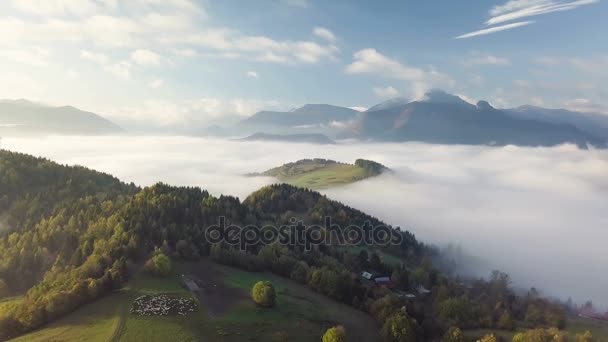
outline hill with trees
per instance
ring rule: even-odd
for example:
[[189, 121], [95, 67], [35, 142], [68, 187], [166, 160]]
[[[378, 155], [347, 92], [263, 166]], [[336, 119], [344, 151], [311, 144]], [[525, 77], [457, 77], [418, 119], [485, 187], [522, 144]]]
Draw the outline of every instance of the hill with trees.
[[[17, 297], [7, 305], [0, 305], [0, 341], [40, 327], [119, 289], [150, 260], [152, 270], [161, 269], [163, 274], [168, 261], [165, 256], [176, 262], [205, 258], [249, 271], [266, 271], [290, 279], [334, 300], [367, 312], [379, 323], [380, 333], [386, 341], [414, 341], [438, 339], [452, 326], [464, 329], [500, 329], [565, 327], [567, 322], [563, 306], [543, 298], [534, 288], [522, 297], [511, 289], [509, 275], [496, 271], [487, 279], [478, 279], [465, 283], [457, 277], [448, 276], [433, 265], [432, 259], [438, 256], [436, 250], [418, 241], [413, 234], [388, 226], [378, 219], [323, 196], [317, 192], [284, 184], [268, 186], [256, 191], [243, 201], [231, 196], [213, 196], [201, 188], [169, 186], [161, 183], [141, 189], [121, 182], [110, 176], [80, 167], [62, 166], [47, 160], [5, 151], [0, 151], [0, 187], [4, 203], [1, 214], [8, 218], [0, 237], [0, 282], [3, 286], [2, 296]], [[384, 225], [403, 237], [398, 245], [348, 245], [332, 238], [310, 248], [303, 241], [285, 244], [266, 242], [262, 239], [243, 248], [226, 242], [210, 243], [205, 236], [209, 228], [224, 220], [226, 225], [255, 226], [291, 224], [295, 219], [321, 226], [327, 216], [340, 229], [353, 225]], [[390, 288], [359, 276], [363, 271], [390, 278]], [[35, 205], [30, 211], [28, 199], [36, 199]], [[398, 263], [387, 262], [386, 255], [394, 257]]]
[[296, 186], [314, 189], [322, 189], [340, 185], [348, 184], [379, 175], [390, 170], [383, 165], [373, 161], [362, 159], [357, 159], [354, 164], [343, 163], [332, 160], [322, 159], [317, 158], [315, 159], [304, 159], [267, 170], [263, 172], [250, 174], [250, 176], [262, 176], [273, 177], [283, 182]]

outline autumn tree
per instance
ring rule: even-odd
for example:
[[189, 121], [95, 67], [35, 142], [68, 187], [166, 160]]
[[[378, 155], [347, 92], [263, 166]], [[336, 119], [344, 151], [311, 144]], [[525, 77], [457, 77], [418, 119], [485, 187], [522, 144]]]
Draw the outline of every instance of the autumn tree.
[[334, 326], [336, 327], [329, 328], [325, 333], [322, 338], [322, 342], [345, 342], [347, 341], [345, 328], [342, 326]]
[[270, 281], [259, 281], [253, 286], [251, 294], [253, 301], [258, 305], [264, 307], [274, 307], [276, 303], [276, 293], [274, 288]]

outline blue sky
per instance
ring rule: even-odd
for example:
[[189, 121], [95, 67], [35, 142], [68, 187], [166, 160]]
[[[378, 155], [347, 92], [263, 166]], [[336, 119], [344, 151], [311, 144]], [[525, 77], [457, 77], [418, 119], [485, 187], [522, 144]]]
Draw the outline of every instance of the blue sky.
[[124, 124], [159, 126], [184, 125], [191, 121], [220, 122], [252, 114], [259, 109], [287, 109], [307, 103], [329, 103], [353, 107], [368, 107], [387, 98], [398, 96], [415, 99], [431, 88], [441, 88], [474, 101], [484, 98], [499, 107], [529, 104], [608, 113], [608, 20], [608, 2], [598, 0], [422, 1], [208, 0], [50, 0], [43, 2], [32, 0], [10, 0], [0, 4], [0, 73], [5, 76], [0, 88], [0, 98], [27, 98], [54, 104], [69, 104], [100, 113]]

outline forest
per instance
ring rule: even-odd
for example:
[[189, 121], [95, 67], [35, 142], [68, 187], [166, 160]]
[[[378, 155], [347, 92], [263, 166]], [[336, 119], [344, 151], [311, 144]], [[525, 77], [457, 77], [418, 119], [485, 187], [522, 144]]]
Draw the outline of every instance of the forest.
[[[567, 324], [566, 307], [545, 298], [533, 288], [522, 296], [512, 289], [509, 275], [496, 270], [485, 279], [459, 279], [434, 266], [434, 260], [440, 257], [437, 250], [419, 241], [408, 231], [395, 231], [404, 238], [399, 246], [343, 246], [333, 241], [306, 252], [304, 246], [256, 243], [242, 250], [224, 243], [210, 244], [205, 237], [206, 230], [223, 216], [228, 224], [243, 225], [287, 224], [293, 218], [321, 226], [326, 216], [339, 226], [371, 224], [388, 226], [379, 219], [330, 199], [317, 192], [284, 184], [271, 185], [260, 189], [243, 200], [229, 196], [216, 197], [198, 187], [175, 187], [160, 183], [144, 188], [122, 182], [114, 177], [82, 167], [60, 165], [48, 160], [2, 150], [0, 154], [0, 299], [23, 295], [22, 301], [0, 312], [0, 340], [5, 340], [42, 326], [123, 286], [130, 276], [143, 267], [150, 256], [160, 252], [173, 259], [194, 260], [207, 257], [216, 262], [251, 271], [269, 271], [297, 281], [326, 296], [369, 313], [379, 322], [381, 336], [387, 341], [447, 340], [456, 330], [477, 328], [513, 330], [517, 328], [563, 329]], [[374, 286], [358, 277], [363, 271], [391, 277], [393, 288]], [[375, 173], [382, 166], [365, 163], [366, 168]], [[395, 256], [400, 262], [389, 262], [385, 255]], [[580, 335], [576, 341], [593, 341]], [[416, 293], [415, 298], [403, 294]]]

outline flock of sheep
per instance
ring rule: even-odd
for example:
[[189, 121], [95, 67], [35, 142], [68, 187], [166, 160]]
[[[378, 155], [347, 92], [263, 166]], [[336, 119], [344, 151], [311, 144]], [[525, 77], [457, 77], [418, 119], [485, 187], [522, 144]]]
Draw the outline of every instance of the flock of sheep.
[[187, 315], [188, 313], [195, 312], [197, 308], [196, 302], [191, 299], [178, 298], [163, 294], [157, 295], [144, 295], [139, 297], [134, 300], [132, 307], [130, 311], [133, 314], [153, 316], [176, 315]]

